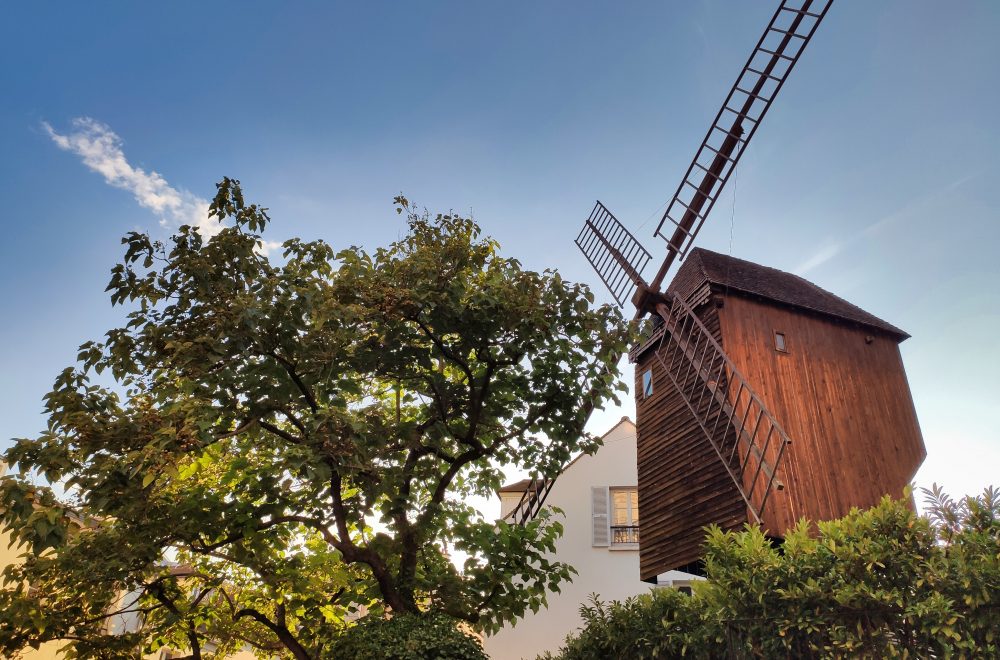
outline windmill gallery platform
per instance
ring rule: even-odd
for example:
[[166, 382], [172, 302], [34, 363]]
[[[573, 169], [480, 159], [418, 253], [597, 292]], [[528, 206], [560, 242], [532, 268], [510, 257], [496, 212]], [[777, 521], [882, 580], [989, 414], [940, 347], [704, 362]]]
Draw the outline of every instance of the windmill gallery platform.
[[692, 568], [702, 555], [703, 526], [714, 523], [727, 530], [757, 521], [778, 539], [801, 518], [821, 520], [842, 516], [854, 506], [869, 507], [886, 494], [900, 497], [926, 455], [898, 346], [907, 333], [798, 276], [695, 247], [666, 289], [670, 313], [655, 317], [652, 332], [629, 353], [636, 366], [639, 507], [642, 511], [640, 573], [644, 581], [673, 568]]

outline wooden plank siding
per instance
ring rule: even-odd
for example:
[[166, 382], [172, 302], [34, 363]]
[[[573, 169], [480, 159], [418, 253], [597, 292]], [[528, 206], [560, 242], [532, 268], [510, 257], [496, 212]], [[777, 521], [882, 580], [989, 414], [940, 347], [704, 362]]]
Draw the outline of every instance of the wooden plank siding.
[[[871, 507], [886, 493], [898, 497], [911, 481], [926, 454], [898, 346], [903, 335], [713, 285], [713, 298], [704, 296], [709, 284], [693, 287], [689, 300], [698, 300], [697, 314], [791, 439], [775, 474], [785, 488], [771, 491], [761, 522], [770, 535], [779, 538], [802, 517], [815, 521], [843, 516], [853, 507]], [[722, 463], [655, 355], [656, 342], [647, 342], [630, 353], [636, 364], [635, 378], [640, 519], [640, 578], [649, 581], [667, 570], [689, 565], [701, 559], [705, 525], [716, 524], [725, 529], [739, 529], [748, 519], [747, 507]], [[652, 369], [654, 395], [643, 398], [643, 373]], [[731, 426], [717, 438], [720, 445], [731, 448], [736, 438]], [[774, 332], [784, 333], [787, 352], [776, 351]], [[696, 400], [704, 385], [699, 381], [688, 388]], [[774, 461], [776, 447], [769, 448], [768, 459]]]
[[[649, 582], [665, 571], [696, 562], [701, 557], [705, 526], [714, 523], [726, 529], [740, 528], [747, 520], [746, 506], [725, 468], [652, 350], [655, 344], [636, 356], [637, 459], [640, 519], [640, 578]], [[718, 341], [720, 335], [719, 317], [714, 305], [704, 304], [697, 312]], [[643, 373], [651, 368], [653, 377], [653, 396], [643, 398]], [[693, 389], [704, 387], [700, 382], [693, 385]]]
[[[763, 526], [779, 537], [801, 517], [822, 521], [844, 515], [853, 507], [872, 507], [885, 493], [897, 497], [911, 481], [926, 454], [896, 338], [888, 333], [753, 297], [730, 293], [718, 313], [723, 347], [732, 361], [756, 390], [792, 440], [777, 474], [787, 488], [764, 512]], [[775, 351], [774, 332], [784, 333], [787, 352]]]

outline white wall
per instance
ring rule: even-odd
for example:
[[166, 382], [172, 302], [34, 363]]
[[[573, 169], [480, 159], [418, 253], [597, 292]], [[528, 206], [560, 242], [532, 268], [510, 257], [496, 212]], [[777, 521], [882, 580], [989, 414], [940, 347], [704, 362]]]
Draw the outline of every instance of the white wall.
[[578, 571], [572, 583], [563, 583], [561, 593], [548, 593], [548, 607], [517, 622], [514, 627], [506, 626], [495, 635], [484, 640], [487, 653], [495, 660], [533, 659], [542, 651], [555, 651], [561, 646], [566, 635], [580, 627], [579, 607], [595, 591], [604, 600], [622, 600], [630, 596], [649, 592], [651, 585], [639, 581], [638, 549], [620, 550], [591, 546], [591, 486], [635, 487], [637, 483], [636, 452], [636, 432], [634, 424], [626, 418], [605, 435], [603, 446], [594, 455], [582, 456], [572, 463], [557, 480], [545, 503], [560, 508], [566, 513], [563, 519], [564, 533], [557, 543], [556, 558], [571, 565]]
[[499, 494], [500, 502], [500, 512], [499, 517], [502, 519], [506, 518], [516, 507], [522, 498], [522, 492], [504, 492]]

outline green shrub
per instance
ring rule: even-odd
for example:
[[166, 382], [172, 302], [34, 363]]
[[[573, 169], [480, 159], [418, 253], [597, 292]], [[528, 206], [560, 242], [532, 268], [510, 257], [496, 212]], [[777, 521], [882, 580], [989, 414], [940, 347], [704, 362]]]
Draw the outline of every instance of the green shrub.
[[630, 598], [622, 602], [604, 603], [592, 594], [590, 603], [580, 608], [585, 625], [578, 635], [567, 636], [566, 645], [557, 656], [546, 653], [539, 660], [605, 660], [609, 658], [637, 660], [648, 660], [673, 657], [719, 657], [724, 654], [719, 643], [721, 636], [717, 625], [704, 612], [698, 601], [674, 589], [659, 589], [647, 594]]
[[709, 529], [706, 545], [706, 581], [697, 584], [690, 598], [669, 590], [606, 605], [596, 600], [580, 609], [585, 624], [555, 657], [564, 660], [746, 657], [753, 658], [936, 657], [1000, 657], [1000, 492], [990, 488], [980, 497], [955, 502], [936, 488], [928, 492], [928, 517], [916, 516], [906, 501], [884, 500], [874, 508], [813, 526], [804, 522], [787, 534], [783, 547], [775, 547], [758, 527], [735, 533]]
[[330, 657], [339, 660], [488, 660], [479, 640], [461, 629], [457, 621], [447, 616], [438, 614], [426, 614], [420, 615], [405, 614], [387, 618], [368, 617], [349, 629], [335, 642]]

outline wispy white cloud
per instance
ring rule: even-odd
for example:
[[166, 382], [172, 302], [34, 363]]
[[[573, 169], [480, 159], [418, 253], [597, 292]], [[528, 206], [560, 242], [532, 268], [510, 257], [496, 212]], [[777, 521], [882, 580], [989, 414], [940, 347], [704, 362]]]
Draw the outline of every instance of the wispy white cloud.
[[49, 123], [43, 122], [43, 127], [56, 145], [62, 149], [78, 155], [89, 169], [100, 174], [109, 185], [130, 192], [140, 206], [149, 209], [160, 216], [161, 224], [168, 225], [190, 224], [197, 227], [204, 237], [215, 236], [223, 228], [217, 220], [208, 217], [209, 202], [189, 192], [174, 188], [157, 172], [144, 170], [129, 163], [122, 149], [123, 140], [105, 124], [86, 116], [72, 120], [72, 130], [65, 134], [58, 133]]
[[829, 261], [839, 254], [843, 248], [844, 244], [840, 242], [832, 242], [823, 246], [815, 253], [793, 269], [793, 273], [802, 276], [812, 270]]
[[[109, 185], [130, 192], [139, 205], [150, 210], [159, 216], [161, 225], [168, 226], [192, 225], [206, 238], [211, 238], [220, 232], [224, 226], [216, 219], [208, 216], [209, 201], [185, 190], [174, 188], [158, 172], [145, 170], [130, 163], [124, 154], [122, 139], [106, 124], [88, 117], [81, 117], [71, 120], [72, 130], [64, 134], [58, 132], [47, 122], [42, 123], [43, 128], [57, 146], [80, 157], [85, 166], [101, 175]], [[260, 251], [266, 253], [281, 244], [273, 241], [263, 241]]]
[[898, 222], [906, 219], [922, 211], [929, 205], [950, 194], [976, 176], [975, 173], [958, 178], [950, 183], [935, 189], [910, 201], [894, 211], [871, 223], [847, 238], [825, 244], [792, 271], [801, 276], [836, 257], [847, 247], [856, 241], [873, 236], [882, 230]]
[[859, 236], [868, 236], [876, 234], [881, 230], [922, 210], [926, 207], [953, 192], [977, 176], [976, 172], [961, 177], [939, 188], [934, 189], [925, 194], [918, 197], [891, 213], [870, 224], [860, 231]]

